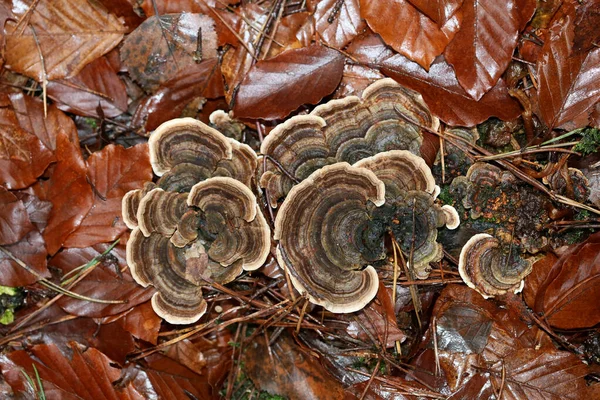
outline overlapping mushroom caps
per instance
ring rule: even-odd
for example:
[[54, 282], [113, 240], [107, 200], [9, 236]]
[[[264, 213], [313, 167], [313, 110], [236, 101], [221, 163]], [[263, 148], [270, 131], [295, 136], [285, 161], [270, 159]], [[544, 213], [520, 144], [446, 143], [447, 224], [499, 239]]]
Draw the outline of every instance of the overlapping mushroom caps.
[[307, 294], [311, 302], [321, 305], [333, 312], [353, 312], [365, 306], [376, 295], [378, 280], [376, 272], [369, 264], [386, 258], [385, 235], [391, 231], [405, 253], [410, 254], [416, 277], [425, 278], [429, 272], [429, 262], [441, 260], [442, 248], [436, 241], [437, 229], [445, 225], [451, 228], [458, 226], [458, 215], [452, 207], [441, 207], [433, 202], [438, 190], [429, 169], [423, 160], [407, 151], [388, 151], [363, 160], [352, 166], [346, 163], [338, 163], [321, 168], [290, 190], [275, 220], [275, 239], [279, 241], [277, 255], [280, 265], [287, 270], [296, 289]]
[[307, 178], [311, 173], [324, 166], [343, 161], [352, 164], [364, 158], [389, 150], [407, 150], [419, 156], [422, 139], [422, 133], [419, 126], [406, 121], [406, 116], [420, 125], [436, 130], [440, 122], [431, 115], [419, 94], [401, 86], [391, 79], [382, 79], [367, 87], [360, 98], [353, 96], [334, 100], [316, 107], [309, 115], [297, 116], [276, 127], [266, 138], [261, 145], [261, 153], [267, 158], [266, 167], [260, 179], [260, 184], [269, 194], [271, 206], [276, 207], [279, 199], [284, 198], [294, 184]]
[[230, 282], [244, 270], [255, 270], [264, 263], [270, 248], [270, 229], [257, 204], [256, 198], [250, 188], [257, 157], [250, 148], [226, 138], [217, 131], [195, 120], [187, 118], [167, 122], [157, 129], [150, 138], [151, 162], [156, 175], [161, 176], [157, 184], [147, 183], [144, 188], [128, 193], [123, 199], [123, 214], [127, 224], [133, 231], [127, 245], [127, 260], [135, 281], [144, 286], [152, 285], [158, 290], [151, 300], [154, 310], [168, 322], [179, 324], [196, 322], [206, 310], [206, 304], [202, 297], [201, 284], [210, 279], [223, 284]]
[[486, 298], [504, 294], [510, 291], [517, 293], [522, 290], [525, 277], [532, 271], [532, 261], [521, 258], [510, 246], [502, 246], [499, 240], [488, 234], [482, 233], [474, 236], [466, 243], [462, 249], [459, 260], [459, 272], [465, 283]]

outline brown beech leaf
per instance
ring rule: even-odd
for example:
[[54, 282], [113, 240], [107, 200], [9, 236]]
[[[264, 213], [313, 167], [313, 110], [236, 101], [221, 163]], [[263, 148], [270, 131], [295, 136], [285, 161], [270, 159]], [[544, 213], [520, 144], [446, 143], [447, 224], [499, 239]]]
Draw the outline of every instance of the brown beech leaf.
[[47, 111], [47, 115], [44, 115], [44, 107], [42, 99], [26, 95], [22, 93], [14, 93], [9, 95], [10, 101], [18, 121], [21, 128], [37, 136], [48, 149], [56, 150], [56, 138], [59, 133], [64, 133], [72, 143], [78, 143], [78, 132], [73, 120], [57, 108], [55, 104], [48, 105]]
[[[73, 288], [74, 292], [90, 297], [108, 300], [124, 300], [124, 303], [114, 304], [92, 303], [65, 296], [58, 301], [59, 306], [68, 313], [73, 315], [93, 317], [104, 317], [120, 313], [149, 300], [155, 291], [151, 288], [144, 289], [134, 281], [127, 269], [121, 274], [121, 270], [126, 267], [125, 252], [125, 242], [111, 251], [109, 256], [104, 258], [102, 263], [96, 266], [90, 274]], [[81, 249], [65, 249], [51, 259], [49, 264], [58, 268], [65, 274], [99, 256], [105, 251], [108, 245], [103, 244]]]
[[503, 120], [512, 120], [520, 115], [521, 109], [515, 100], [509, 96], [504, 82], [501, 78], [496, 85], [478, 101], [472, 99], [459, 84], [452, 68], [442, 57], [438, 58], [431, 66], [430, 71], [426, 72], [417, 64], [400, 55], [396, 55], [383, 62], [380, 66], [382, 71], [387, 75], [393, 78], [401, 84], [419, 92], [433, 113], [449, 125], [459, 125], [469, 127], [474, 126], [493, 116], [497, 117]]
[[[538, 94], [541, 116], [549, 129], [557, 128], [570, 122], [582, 114], [591, 112], [591, 108], [600, 98], [600, 48], [595, 47], [587, 53], [573, 54], [572, 49], [574, 15], [567, 13], [559, 21], [555, 21], [550, 29], [550, 34], [544, 45], [538, 67], [539, 82], [538, 87]], [[570, 124], [567, 128], [574, 129], [582, 125], [574, 126]]]
[[36, 192], [42, 200], [50, 201], [53, 205], [48, 224], [43, 234], [45, 239], [48, 251], [52, 255], [57, 252], [70, 234], [77, 229], [83, 219], [87, 214], [93, 203], [93, 192], [87, 178], [87, 169], [78, 144], [71, 143], [65, 134], [60, 133], [57, 138], [56, 145], [56, 157], [58, 161], [50, 179], [39, 183]]
[[463, 3], [463, 0], [407, 0], [420, 11], [440, 26], [442, 26], [459, 10]]
[[253, 342], [249, 343], [243, 356], [244, 364], [247, 374], [252, 380], [257, 388], [268, 392], [273, 395], [280, 395], [293, 399], [344, 399], [344, 390], [342, 385], [327, 372], [317, 359], [303, 352], [290, 336], [282, 335], [272, 344], [265, 343], [265, 338], [261, 336], [257, 337]]
[[210, 17], [202, 14], [180, 13], [182, 14], [167, 14], [148, 18], [133, 32], [125, 39], [120, 51], [121, 59], [132, 77], [147, 91], [153, 91], [166, 82], [178, 76], [181, 71], [198, 62], [216, 57], [217, 42], [214, 22]]
[[[47, 263], [46, 259], [47, 253], [44, 241], [42, 237], [38, 231], [33, 230], [18, 242], [12, 245], [4, 246], [9, 252], [22, 261], [44, 278], [50, 277], [50, 273], [47, 268]], [[11, 259], [4, 253], [0, 252], [0, 286], [21, 287], [37, 282], [39, 278], [28, 272]]]
[[134, 126], [143, 127], [146, 132], [150, 132], [164, 122], [180, 116], [182, 111], [189, 102], [198, 97], [215, 98], [223, 96], [223, 80], [219, 72], [217, 59], [213, 58], [189, 66], [185, 69], [180, 71], [178, 75], [159, 88], [154, 94], [143, 99], [138, 106], [132, 120]]
[[600, 31], [598, 27], [600, 23], [600, 2], [593, 0], [583, 0], [576, 11], [576, 18], [574, 22], [574, 38], [573, 49], [577, 52], [585, 52], [596, 46], [600, 40]]
[[[116, 117], [127, 110], [127, 95], [125, 85], [119, 78], [116, 72], [110, 65], [106, 57], [100, 57], [83, 68], [80, 73], [72, 78], [64, 80], [50, 81], [47, 86], [48, 96], [58, 102], [58, 107], [64, 111], [70, 112], [85, 116], [100, 117]], [[98, 107], [102, 108], [102, 115], [98, 115]]]
[[340, 3], [338, 0], [326, 0], [318, 2], [314, 8], [313, 15], [316, 30], [325, 43], [332, 47], [340, 49], [344, 47], [365, 28], [365, 24], [360, 15], [360, 4], [359, 0], [347, 0]]
[[548, 253], [542, 258], [536, 261], [533, 265], [532, 271], [525, 279], [525, 283], [523, 291], [523, 296], [525, 301], [530, 308], [535, 309], [536, 298], [539, 291], [543, 289], [542, 285], [549, 277], [549, 275], [558, 258], [554, 253]]
[[212, 18], [215, 22], [218, 39], [218, 45], [222, 46], [226, 44], [236, 45], [237, 39], [232, 30], [240, 31], [236, 28], [241, 18], [238, 13], [230, 12], [224, 8], [225, 2], [213, 0], [164, 0], [160, 1], [148, 0], [142, 0], [138, 2], [147, 17], [154, 16], [158, 11], [158, 15], [162, 15], [172, 13], [181, 13], [183, 12], [204, 14]]
[[87, 159], [88, 169], [87, 177], [94, 192], [93, 204], [75, 231], [68, 236], [63, 245], [65, 247], [86, 247], [99, 243], [113, 241], [127, 229], [121, 218], [121, 203], [123, 195], [131, 190], [141, 188], [143, 183], [152, 179], [152, 172], [147, 144], [142, 144], [126, 149], [121, 146], [111, 144], [105, 147], [102, 151], [94, 153]]
[[235, 100], [234, 112], [237, 117], [263, 119], [269, 120], [283, 118], [303, 104], [316, 104], [325, 96], [333, 92], [340, 81], [343, 73], [344, 57], [337, 51], [318, 45], [313, 45], [308, 47], [284, 52], [271, 59], [258, 61], [250, 70], [248, 74], [241, 84]]
[[562, 329], [576, 329], [592, 327], [600, 322], [600, 234], [596, 233], [588, 238], [584, 243], [570, 247], [568, 252], [561, 256], [547, 273], [547, 277], [539, 287], [534, 306], [535, 311], [543, 313], [546, 321], [552, 326]]
[[371, 29], [380, 35], [386, 43], [399, 53], [416, 62], [424, 68], [429, 69], [431, 64], [437, 56], [441, 54], [452, 39], [459, 28], [461, 16], [459, 10], [447, 20], [441, 28], [406, 0], [361, 0], [361, 14], [366, 20]]
[[0, 245], [5, 245], [15, 243], [22, 239], [25, 235], [31, 231], [34, 227], [30, 220], [24, 204], [12, 193], [0, 185]]
[[125, 26], [128, 28], [127, 31], [129, 33], [143, 22], [144, 18], [139, 16], [134, 9], [134, 4], [127, 0], [98, 0], [109, 12], [121, 18], [125, 22]]
[[77, 343], [71, 342], [72, 357], [68, 358], [56, 346], [42, 344], [31, 347], [32, 356], [24, 350], [13, 351], [0, 357], [0, 367], [4, 378], [16, 394], [38, 397], [28, 383], [24, 372], [35, 380], [38, 375], [44, 387], [45, 395], [50, 398], [102, 400], [106, 399], [117, 400], [119, 396], [112, 384], [120, 377], [120, 369], [113, 367], [109, 358], [94, 348], [89, 348], [84, 351], [78, 347]]
[[444, 53], [447, 61], [452, 66], [461, 85], [472, 98], [478, 100], [495, 85], [511, 60], [517, 43], [519, 27], [521, 22], [519, 10], [515, 5], [515, 0], [498, 1], [494, 0], [465, 0], [461, 9], [463, 17], [460, 30], [449, 44]]
[[16, 197], [22, 202], [26, 209], [28, 217], [38, 230], [39, 232], [43, 232], [46, 226], [52, 206], [50, 202], [41, 200], [35, 195], [23, 192], [15, 192]]
[[[125, 29], [117, 18], [92, 2], [73, 0], [48, 0], [34, 1], [28, 0], [24, 2], [14, 3], [13, 12], [17, 18], [22, 18], [27, 12], [28, 16], [21, 21], [20, 25], [8, 24], [6, 28], [6, 46], [5, 51], [6, 67], [41, 82], [45, 79], [52, 80], [67, 78], [78, 74], [84, 66], [109, 51], [121, 41]], [[40, 51], [43, 56], [44, 66], [40, 61]]]
[[116, 321], [116, 323], [122, 326], [125, 330], [129, 332], [135, 337], [150, 343], [156, 345], [159, 331], [161, 326], [162, 319], [155, 313], [150, 302], [146, 302], [136, 306], [130, 311]]
[[49, 148], [35, 135], [19, 127], [19, 123], [13, 110], [9, 107], [0, 107], [0, 184], [9, 189], [18, 189], [26, 187], [35, 182], [38, 177], [45, 171], [49, 164], [55, 160], [54, 156]]

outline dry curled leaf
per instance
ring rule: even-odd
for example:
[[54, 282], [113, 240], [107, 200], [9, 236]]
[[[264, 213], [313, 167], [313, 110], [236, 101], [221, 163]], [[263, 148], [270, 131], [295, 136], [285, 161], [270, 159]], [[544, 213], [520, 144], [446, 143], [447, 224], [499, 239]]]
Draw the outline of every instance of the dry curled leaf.
[[[560, 127], [572, 121], [582, 114], [591, 112], [593, 106], [600, 98], [600, 48], [594, 47], [588, 52], [574, 54], [572, 48], [574, 29], [573, 21], [575, 17], [571, 11], [550, 27], [550, 34], [544, 45], [538, 67], [539, 82], [538, 87], [538, 94], [541, 117], [550, 129]], [[570, 130], [581, 126], [569, 126]]]
[[86, 247], [99, 243], [113, 241], [127, 229], [121, 218], [121, 204], [123, 195], [131, 190], [141, 188], [144, 182], [151, 180], [152, 176], [148, 148], [147, 144], [142, 144], [126, 149], [120, 146], [110, 144], [101, 151], [94, 153], [87, 160], [88, 171], [87, 178], [94, 191], [93, 204], [75, 231], [68, 236], [63, 245], [67, 247]]
[[[100, 57], [83, 68], [80, 73], [72, 78], [64, 80], [50, 81], [47, 88], [48, 96], [58, 102], [58, 107], [64, 111], [75, 113], [80, 115], [96, 117], [107, 117], [111, 118], [119, 115], [127, 110], [127, 95], [124, 84], [119, 78], [116, 72], [110, 65], [106, 57]], [[102, 116], [98, 112], [98, 108], [102, 108]]]
[[380, 35], [386, 43], [399, 53], [414, 61], [427, 70], [436, 57], [442, 53], [459, 28], [460, 20], [459, 11], [453, 15], [440, 27], [406, 0], [361, 0], [361, 14], [366, 20], [371, 29]]
[[[30, 77], [38, 81], [68, 78], [78, 74], [84, 66], [109, 51], [121, 41], [125, 28], [116, 17], [92, 2], [72, 0], [44, 0], [36, 1], [13, 2], [13, 12], [19, 20], [24, 17], [19, 25], [12, 23], [7, 25], [6, 30], [5, 67]], [[40, 52], [44, 61], [42, 66]]]
[[314, 45], [304, 48], [287, 51], [271, 59], [258, 61], [250, 70], [248, 74], [241, 84], [235, 100], [234, 112], [237, 117], [246, 118], [259, 118], [269, 120], [283, 118], [303, 104], [316, 104], [325, 96], [331, 93], [336, 88], [340, 81], [343, 73], [344, 57], [337, 51], [318, 45]]

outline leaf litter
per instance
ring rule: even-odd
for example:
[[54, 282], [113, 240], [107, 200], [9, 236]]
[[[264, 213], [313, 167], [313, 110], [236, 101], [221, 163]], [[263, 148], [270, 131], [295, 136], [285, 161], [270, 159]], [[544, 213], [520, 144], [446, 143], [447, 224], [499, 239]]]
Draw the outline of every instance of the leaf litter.
[[[330, 398], [572, 399], [600, 397], [598, 361], [600, 357], [598, 269], [600, 261], [598, 200], [600, 160], [597, 136], [599, 104], [597, 2], [461, 1], [272, 0], [263, 2], [194, 0], [146, 0], [135, 6], [127, 1], [33, 0], [0, 4], [0, 20], [4, 22], [0, 87], [0, 247], [0, 337], [0, 392], [8, 397], [95, 399]], [[429, 279], [415, 281], [402, 270], [393, 272], [393, 259], [380, 269], [380, 289], [376, 299], [361, 311], [340, 316], [313, 305], [293, 288], [273, 257], [262, 270], [244, 274], [226, 286], [209, 280], [203, 286], [208, 307], [201, 320], [188, 326], [167, 325], [154, 311], [150, 301], [155, 289], [140, 287], [131, 276], [124, 251], [129, 234], [120, 214], [123, 195], [153, 179], [145, 138], [163, 122], [179, 117], [196, 117], [258, 150], [268, 132], [290, 116], [305, 114], [328, 99], [360, 95], [372, 82], [386, 76], [419, 93], [433, 114], [442, 121], [440, 129], [427, 131], [421, 150], [441, 187], [440, 202], [456, 207], [462, 223], [455, 233], [440, 236], [446, 251], [441, 261], [431, 263]], [[462, 283], [458, 270], [460, 249], [473, 234], [483, 232], [495, 234], [533, 265], [522, 294], [508, 294], [487, 300]], [[511, 187], [493, 186], [472, 178], [467, 189], [455, 183], [477, 161], [509, 170]], [[226, 108], [219, 118], [210, 114], [217, 107]], [[267, 219], [277, 214], [264, 203]]]

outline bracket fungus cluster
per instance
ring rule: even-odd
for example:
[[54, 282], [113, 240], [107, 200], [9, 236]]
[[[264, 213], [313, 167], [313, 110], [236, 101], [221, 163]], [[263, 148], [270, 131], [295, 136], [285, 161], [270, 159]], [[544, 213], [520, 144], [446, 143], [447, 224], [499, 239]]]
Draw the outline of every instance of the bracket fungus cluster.
[[292, 188], [281, 206], [275, 222], [275, 238], [278, 242], [277, 257], [280, 265], [287, 270], [296, 289], [307, 294], [311, 302], [320, 305], [333, 312], [345, 313], [360, 310], [375, 296], [378, 288], [378, 275], [371, 264], [386, 258], [385, 235], [392, 233], [398, 241], [402, 251], [412, 255], [411, 263], [417, 277], [426, 278], [429, 273], [429, 262], [441, 260], [442, 254], [441, 245], [436, 242], [437, 229], [445, 225], [452, 230], [459, 225], [458, 213], [450, 206], [441, 207], [433, 201], [439, 190], [435, 184], [429, 168], [421, 158], [407, 151], [394, 150], [378, 154], [352, 165], [342, 162], [323, 167]]
[[193, 119], [185, 118], [167, 122], [159, 127], [150, 137], [149, 148], [154, 173], [161, 178], [156, 183], [148, 182], [143, 188], [127, 193], [123, 200], [123, 216], [126, 223], [133, 231], [127, 245], [127, 260], [135, 280], [143, 286], [153, 285], [158, 291], [151, 300], [154, 310], [169, 323], [194, 323], [206, 311], [206, 303], [202, 297], [201, 284], [210, 279], [223, 284], [232, 281], [244, 270], [254, 270], [262, 266], [270, 250], [270, 229], [257, 204], [256, 197], [250, 189], [257, 163], [256, 155], [251, 148], [226, 137], [217, 131]]
[[[401, 86], [390, 78], [376, 81], [364, 90], [361, 98], [354, 96], [333, 100], [318, 106], [308, 115], [295, 116], [277, 127], [266, 137], [261, 146], [261, 153], [267, 158], [266, 167], [260, 178], [260, 186], [267, 189], [272, 207], [277, 207], [278, 201], [286, 196], [295, 183], [306, 179], [310, 174], [326, 165], [342, 162], [354, 163], [364, 158], [390, 150], [407, 150], [419, 156], [422, 142], [421, 126], [436, 130], [439, 125], [437, 118], [433, 117], [419, 94]], [[407, 118], [418, 124], [407, 122]]]

